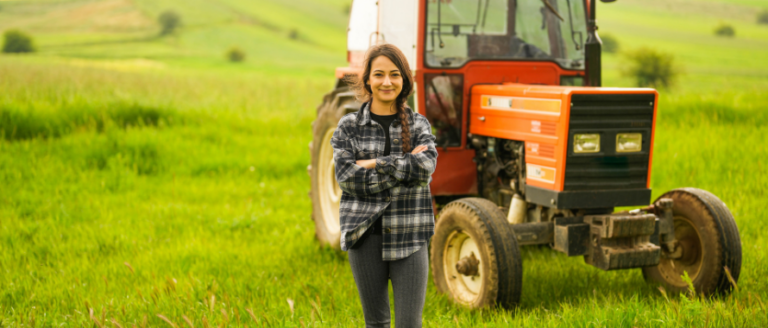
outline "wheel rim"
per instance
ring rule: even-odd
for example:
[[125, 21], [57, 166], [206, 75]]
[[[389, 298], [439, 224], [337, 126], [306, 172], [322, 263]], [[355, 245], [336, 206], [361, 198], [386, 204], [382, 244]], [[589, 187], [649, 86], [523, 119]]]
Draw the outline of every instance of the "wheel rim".
[[326, 131], [321, 142], [318, 160], [318, 182], [319, 202], [322, 213], [322, 219], [326, 229], [330, 234], [335, 234], [340, 231], [339, 212], [340, 201], [342, 192], [335, 178], [335, 164], [333, 160], [333, 150], [330, 141], [335, 129], [331, 128]]
[[460, 273], [457, 268], [457, 264], [463, 259], [469, 257], [473, 254], [477, 260], [481, 259], [480, 253], [476, 243], [470, 236], [463, 232], [459, 231], [455, 231], [450, 234], [445, 245], [443, 260], [444, 271], [446, 274], [446, 280], [453, 296], [460, 302], [467, 303], [473, 303], [478, 297], [482, 288], [482, 268], [483, 264], [481, 261], [477, 266], [477, 274], [468, 276]]
[[678, 247], [682, 247], [682, 257], [675, 259], [662, 258], [658, 266], [660, 272], [666, 281], [672, 285], [683, 288], [687, 287], [687, 283], [682, 279], [682, 275], [687, 272], [690, 279], [694, 281], [700, 273], [704, 257], [703, 246], [699, 232], [691, 221], [687, 218], [680, 216], [674, 216], [675, 236], [678, 242]]

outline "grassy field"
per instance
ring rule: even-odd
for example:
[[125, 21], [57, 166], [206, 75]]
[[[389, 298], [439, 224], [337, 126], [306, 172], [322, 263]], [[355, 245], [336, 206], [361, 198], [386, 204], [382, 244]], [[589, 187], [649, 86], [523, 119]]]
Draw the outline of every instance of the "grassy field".
[[[331, 86], [333, 66], [344, 64], [345, 1], [196, 1], [184, 6], [172, 1], [46, 1], [0, 1], [0, 29], [21, 28], [34, 33], [41, 52], [30, 56], [0, 56], [0, 327], [131, 327], [187, 326], [186, 319], [195, 326], [360, 327], [364, 321], [345, 253], [320, 248], [314, 240], [306, 170], [314, 109]], [[426, 327], [574, 327], [767, 326], [768, 264], [760, 220], [768, 215], [764, 201], [768, 187], [765, 139], [768, 98], [768, 26], [750, 25], [749, 13], [768, 6], [758, 1], [626, 1], [600, 5], [601, 31], [618, 37], [624, 50], [646, 45], [675, 54], [687, 71], [674, 88], [662, 91], [652, 181], [655, 197], [676, 187], [693, 186], [712, 191], [728, 204], [740, 228], [744, 257], [739, 289], [727, 297], [708, 299], [687, 295], [667, 295], [644, 282], [639, 270], [605, 272], [546, 249], [524, 249], [524, 281], [522, 305], [513, 312], [496, 309], [470, 311], [454, 305], [429, 282], [424, 319]], [[158, 38], [154, 19], [161, 10], [176, 7], [186, 24], [177, 36]], [[622, 55], [606, 55], [605, 85], [629, 86], [632, 82], [618, 74]], [[228, 64], [222, 54], [234, 44], [247, 50], [248, 58], [244, 64]], [[735, 39], [719, 39], [711, 32], [719, 21], [732, 22], [738, 31]], [[299, 32], [296, 40], [287, 37], [293, 28]]]

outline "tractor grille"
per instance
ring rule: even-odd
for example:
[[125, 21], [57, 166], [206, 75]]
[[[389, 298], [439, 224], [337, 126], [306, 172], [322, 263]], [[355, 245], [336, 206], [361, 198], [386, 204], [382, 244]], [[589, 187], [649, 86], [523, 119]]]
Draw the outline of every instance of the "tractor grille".
[[[612, 190], [645, 188], [649, 169], [650, 144], [653, 122], [653, 103], [655, 98], [653, 94], [639, 94], [611, 95], [600, 94], [596, 95], [573, 95], [570, 114], [568, 150], [566, 160], [564, 190]], [[600, 152], [588, 154], [574, 154], [573, 149], [573, 135], [583, 133], [600, 133]], [[640, 152], [628, 154], [616, 152], [616, 137], [617, 133], [642, 133], [642, 147]]]

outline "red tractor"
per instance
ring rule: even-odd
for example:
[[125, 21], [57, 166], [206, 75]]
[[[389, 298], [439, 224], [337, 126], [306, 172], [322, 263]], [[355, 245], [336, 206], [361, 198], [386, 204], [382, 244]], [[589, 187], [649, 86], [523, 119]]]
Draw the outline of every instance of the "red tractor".
[[[708, 294], [729, 292], [739, 276], [741, 264], [741, 241], [733, 216], [723, 201], [707, 191], [691, 188], [671, 190], [651, 203], [651, 172], [658, 94], [653, 88], [601, 88], [601, 42], [595, 30], [595, 0], [353, 0], [348, 33], [348, 67], [336, 69], [336, 88], [325, 96], [313, 125], [314, 140], [310, 143], [313, 214], [318, 241], [338, 249], [340, 240], [339, 215], [340, 188], [335, 180], [330, 139], [340, 117], [361, 107], [344, 81], [346, 75], [361, 74], [365, 50], [371, 45], [384, 42], [396, 45], [405, 52], [415, 76], [416, 91], [409, 105], [430, 120], [438, 149], [438, 164], [430, 186], [436, 208], [440, 209], [430, 247], [431, 270], [436, 287], [457, 302], [473, 308], [494, 305], [512, 307], [520, 301], [522, 266], [519, 246], [547, 245], [570, 256], [583, 256], [587, 263], [604, 270], [641, 268], [645, 279], [660, 283], [673, 292], [689, 288], [681, 277], [686, 271], [697, 291]], [[638, 206], [635, 210], [615, 212], [616, 207]]]

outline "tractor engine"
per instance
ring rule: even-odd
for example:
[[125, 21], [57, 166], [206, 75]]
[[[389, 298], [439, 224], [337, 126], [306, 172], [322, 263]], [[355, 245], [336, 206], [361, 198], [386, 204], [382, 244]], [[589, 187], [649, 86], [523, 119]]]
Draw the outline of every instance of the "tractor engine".
[[476, 158], [478, 177], [478, 190], [481, 196], [487, 199], [492, 200], [500, 207], [508, 207], [515, 192], [524, 197], [524, 186], [525, 182], [524, 171], [524, 142], [480, 136], [473, 136], [470, 141], [472, 146], [476, 151]]
[[[513, 202], [522, 204], [524, 210], [514, 223], [533, 222], [543, 222], [552, 221], [556, 216], [563, 217], [573, 216], [574, 212], [570, 210], [525, 203], [525, 142], [481, 136], [472, 136], [471, 145], [476, 151], [475, 160], [477, 164], [478, 180], [478, 191], [482, 197], [491, 200], [506, 213], [510, 211]], [[588, 211], [591, 213], [610, 213], [613, 208]], [[588, 212], [582, 209], [581, 214]]]

